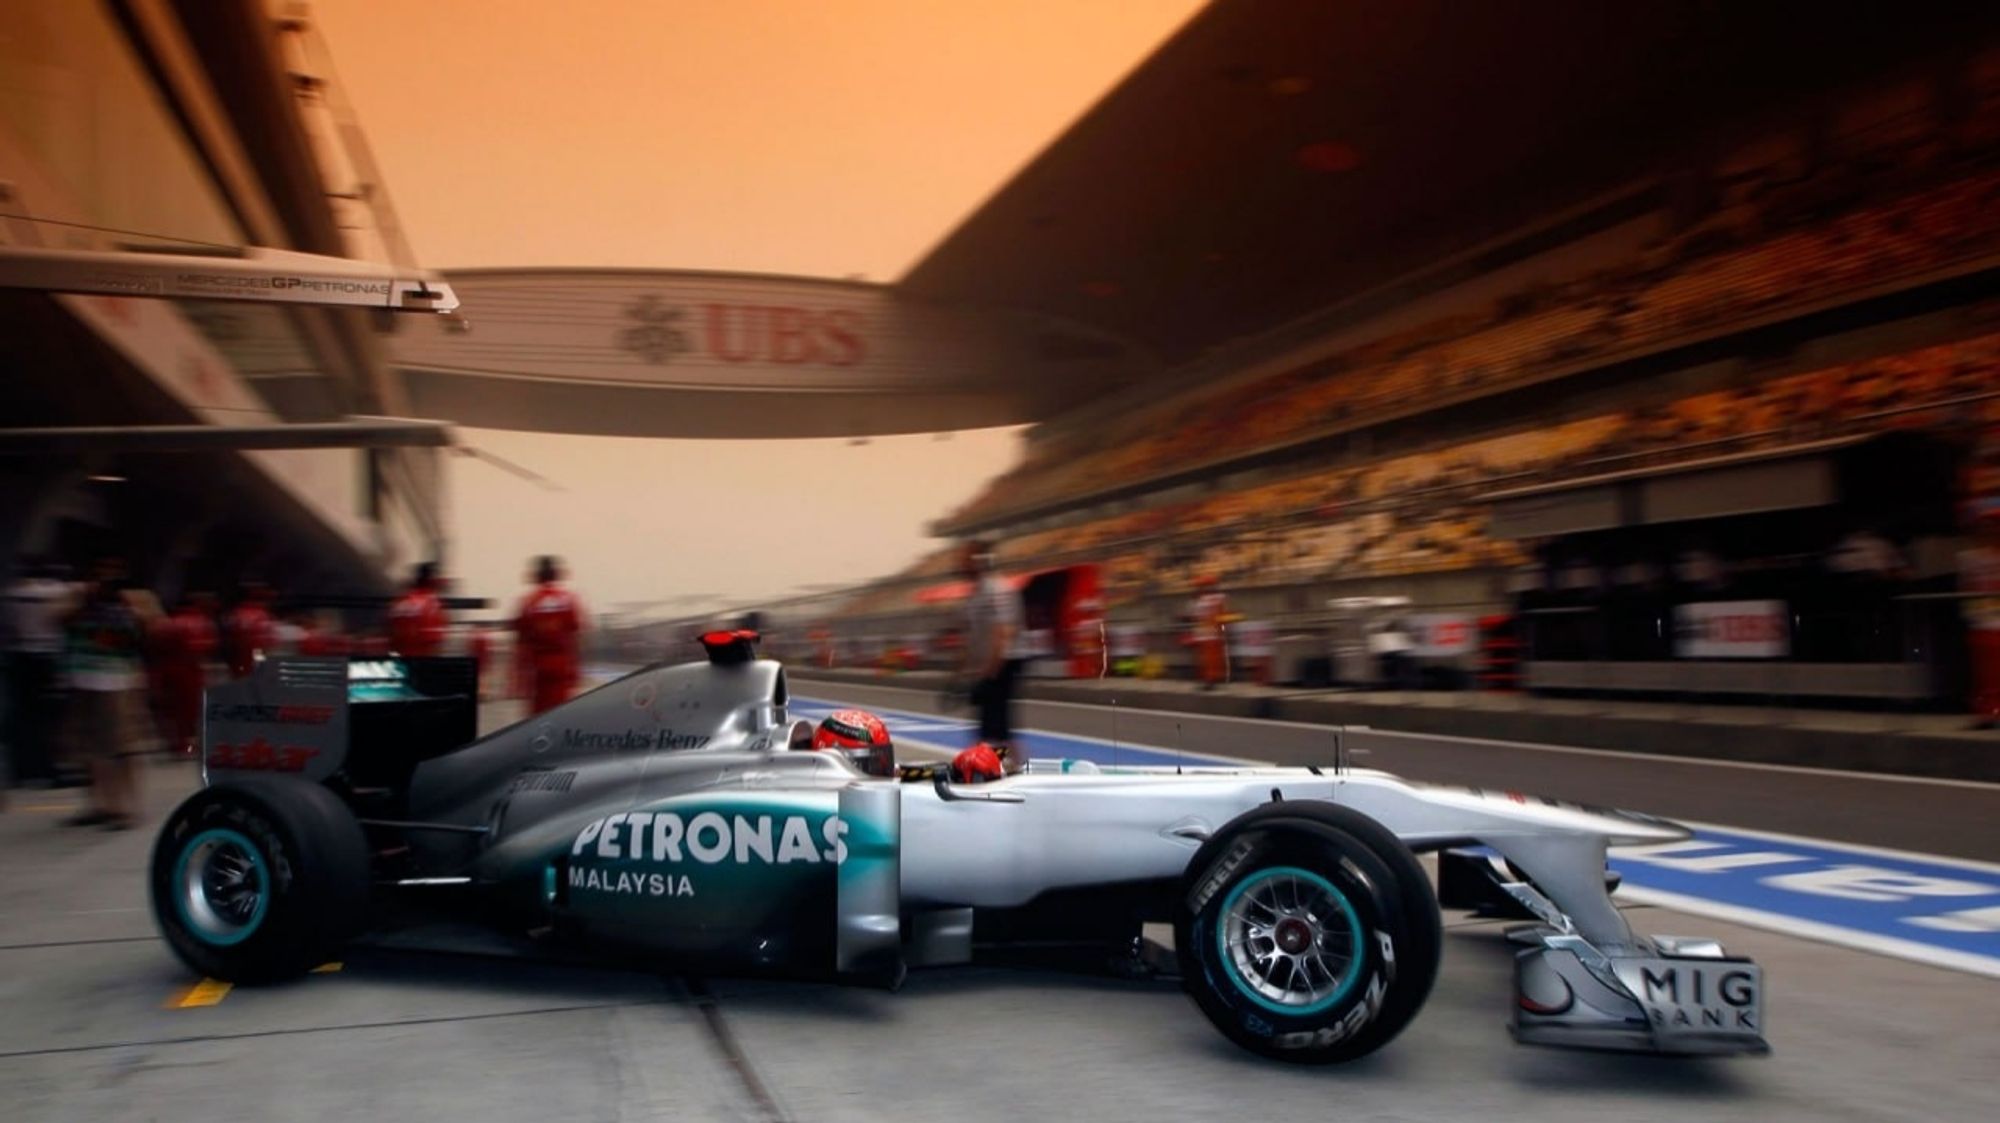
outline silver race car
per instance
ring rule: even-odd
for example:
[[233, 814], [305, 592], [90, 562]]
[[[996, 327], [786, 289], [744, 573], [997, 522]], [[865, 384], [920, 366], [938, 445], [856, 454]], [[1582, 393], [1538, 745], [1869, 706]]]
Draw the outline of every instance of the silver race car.
[[[490, 736], [475, 739], [476, 699], [469, 662], [450, 660], [272, 659], [244, 681], [210, 689], [205, 706], [204, 785], [167, 819], [151, 859], [152, 906], [167, 942], [194, 971], [230, 981], [272, 981], [310, 970], [366, 930], [377, 938], [443, 916], [534, 948], [625, 948], [682, 971], [776, 971], [896, 986], [909, 968], [966, 962], [991, 950], [1055, 942], [1161, 954], [1211, 1023], [1243, 1048], [1291, 1062], [1336, 1063], [1381, 1048], [1420, 1011], [1441, 955], [1439, 903], [1520, 917], [1511, 1029], [1522, 1042], [1691, 1054], [1763, 1052], [1761, 971], [1711, 941], [1636, 936], [1609, 897], [1606, 846], [1676, 841], [1687, 832], [1657, 819], [1504, 793], [1413, 784], [1380, 772], [1347, 768], [1101, 768], [1084, 761], [1038, 761], [1020, 776], [969, 784], [941, 766], [863, 769], [878, 757], [812, 748], [814, 726], [788, 719], [784, 669], [756, 656], [750, 632], [705, 635], [706, 662], [648, 667]], [[1173, 957], [1140, 939], [1147, 923], [1172, 924]], [[1438, 890], [1416, 856], [1440, 851]]]

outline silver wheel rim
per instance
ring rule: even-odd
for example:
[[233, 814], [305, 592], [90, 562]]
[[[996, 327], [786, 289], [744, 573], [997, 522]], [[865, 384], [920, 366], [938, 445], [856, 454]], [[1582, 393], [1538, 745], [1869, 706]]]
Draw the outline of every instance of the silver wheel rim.
[[178, 897], [183, 917], [196, 934], [211, 943], [227, 945], [245, 939], [261, 920], [268, 888], [263, 861], [233, 832], [211, 831], [194, 840], [179, 862]]
[[1285, 872], [1271, 872], [1232, 895], [1221, 921], [1224, 947], [1238, 980], [1258, 997], [1276, 1008], [1306, 1012], [1329, 1004], [1350, 987], [1358, 948], [1358, 927], [1349, 908], [1322, 880]]

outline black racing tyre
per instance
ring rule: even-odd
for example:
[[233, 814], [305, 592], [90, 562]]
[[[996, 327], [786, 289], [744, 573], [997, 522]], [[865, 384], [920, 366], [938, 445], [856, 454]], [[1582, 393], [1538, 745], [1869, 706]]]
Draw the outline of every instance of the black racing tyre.
[[217, 785], [193, 794], [168, 818], [154, 847], [149, 878], [154, 919], [177, 956], [192, 969], [208, 977], [239, 983], [271, 982], [299, 975], [329, 960], [362, 926], [368, 902], [370, 867], [367, 841], [353, 814], [331, 791], [307, 781], [274, 779]]
[[1176, 945], [1185, 987], [1210, 1021], [1236, 1044], [1259, 1054], [1293, 1063], [1326, 1064], [1354, 1059], [1383, 1046], [1405, 1027], [1420, 1009], [1435, 981], [1441, 945], [1440, 913], [1430, 881], [1414, 854], [1381, 824], [1350, 808], [1302, 801], [1269, 803], [1233, 820], [1200, 848], [1186, 870], [1175, 912]]

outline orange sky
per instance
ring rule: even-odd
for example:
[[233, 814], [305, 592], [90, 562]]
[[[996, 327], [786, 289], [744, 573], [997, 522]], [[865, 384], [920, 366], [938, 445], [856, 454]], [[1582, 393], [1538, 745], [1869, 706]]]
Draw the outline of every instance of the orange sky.
[[725, 0], [423, 0], [316, 0], [313, 9], [421, 258], [438, 267], [535, 264], [686, 267], [895, 278], [1193, 12], [1192, 0]]
[[[312, 9], [419, 258], [428, 266], [587, 265], [717, 269], [894, 279], [1200, 7], [1196, 0], [595, 0], [315, 0]], [[753, 598], [805, 583], [855, 580], [895, 570], [926, 548], [920, 526], [966, 498], [1015, 455], [1013, 431], [987, 430], [940, 441], [904, 437], [855, 448], [840, 442], [639, 441], [470, 431], [473, 442], [562, 481], [566, 493], [544, 493], [476, 463], [454, 463], [455, 567], [471, 593], [511, 594], [526, 554], [553, 550], [570, 555], [583, 588], [601, 604], [704, 591]], [[727, 523], [730, 549], [696, 546], [693, 530]], [[718, 479], [718, 463], [755, 464]]]

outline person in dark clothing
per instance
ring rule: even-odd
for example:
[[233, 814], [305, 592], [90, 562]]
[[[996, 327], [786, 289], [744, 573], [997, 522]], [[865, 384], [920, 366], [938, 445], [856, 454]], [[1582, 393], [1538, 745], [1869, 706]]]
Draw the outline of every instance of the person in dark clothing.
[[97, 563], [77, 607], [65, 621], [64, 672], [70, 689], [69, 728], [72, 755], [89, 766], [91, 781], [86, 808], [66, 821], [70, 825], [101, 825], [111, 829], [130, 829], [139, 810], [139, 775], [135, 758], [154, 748], [150, 718], [144, 703], [144, 656], [146, 636], [160, 615], [151, 594], [131, 586], [122, 559], [107, 556]]
[[999, 751], [1010, 773], [1026, 768], [1026, 751], [1015, 742], [1012, 721], [1013, 697], [1022, 662], [1024, 608], [1019, 593], [993, 572], [991, 546], [972, 541], [963, 548], [959, 571], [972, 585], [968, 592], [963, 671], [972, 684], [968, 695], [979, 714], [979, 740]]

